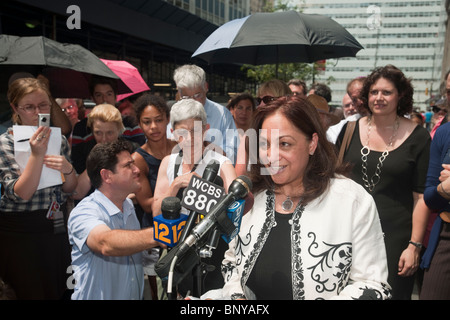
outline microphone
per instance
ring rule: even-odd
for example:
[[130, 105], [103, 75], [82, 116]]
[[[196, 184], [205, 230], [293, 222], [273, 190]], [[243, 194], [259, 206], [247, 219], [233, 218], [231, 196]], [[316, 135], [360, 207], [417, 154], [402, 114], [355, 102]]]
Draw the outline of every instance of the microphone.
[[[172, 289], [172, 284], [178, 284], [190, 273], [194, 265], [200, 263], [200, 258], [199, 254], [193, 245], [196, 241], [196, 236], [188, 235], [189, 244], [185, 243], [188, 241], [179, 241], [178, 245], [168, 252], [168, 254], [160, 258], [155, 265], [155, 272], [164, 282], [169, 280], [167, 285], [168, 291]], [[232, 182], [229, 188], [229, 194], [221, 199], [211, 210], [199, 224], [202, 225], [206, 223], [211, 224], [210, 229], [216, 225], [215, 221], [210, 222], [213, 218], [211, 214], [215, 214], [219, 217], [225, 216], [226, 219], [219, 219], [224, 221], [229, 220], [225, 212], [229, 205], [234, 203], [236, 199], [246, 199], [242, 216], [252, 208], [254, 201], [253, 196], [249, 192], [252, 187], [250, 179], [244, 176], [240, 176]], [[208, 234], [208, 228], [203, 234]], [[229, 224], [233, 225], [232, 221], [228, 221]]]
[[220, 167], [220, 163], [216, 160], [212, 159], [214, 160], [211, 160], [205, 169], [203, 173], [202, 178], [208, 181], [213, 182], [214, 182], [218, 174]]
[[[218, 174], [220, 168], [220, 164], [219, 162], [215, 160], [211, 160], [204, 170], [202, 177], [202, 179], [212, 182], [219, 178], [222, 180]], [[180, 238], [180, 242], [184, 242], [189, 233], [191, 232], [196, 222], [198, 214], [195, 210], [190, 210], [190, 211], [185, 227], [182, 232]], [[223, 185], [223, 180], [222, 182], [222, 187]]]
[[205, 248], [201, 249], [199, 253], [202, 258], [212, 258], [212, 250], [217, 249], [220, 236], [227, 244], [239, 233], [242, 217], [253, 207], [254, 201], [253, 195], [250, 193], [243, 199], [237, 200], [228, 207], [225, 215], [223, 214], [219, 215], [218, 219], [218, 223], [220, 227], [215, 227], [210, 234]]
[[[221, 231], [217, 228], [219, 227], [214, 227], [209, 236], [208, 243], [204, 246], [208, 249], [201, 249], [199, 253], [200, 257], [205, 258], [210, 258], [212, 255], [212, 250], [217, 248], [219, 239], [221, 234]], [[214, 182], [217, 185], [223, 187], [223, 179], [219, 176], [217, 176]]]
[[218, 219], [224, 220], [220, 215], [227, 210], [228, 207], [237, 200], [245, 198], [251, 190], [252, 186], [251, 180], [245, 176], [240, 176], [231, 183], [226, 196], [221, 199], [197, 225], [192, 231], [191, 233], [181, 245], [177, 253], [177, 256], [181, 256], [206, 235], [212, 228], [218, 224]]
[[179, 241], [179, 236], [182, 230], [186, 223], [188, 216], [184, 214], [180, 213], [181, 207], [181, 202], [179, 198], [175, 197], [167, 197], [163, 199], [161, 206], [162, 214], [157, 216], [153, 218], [154, 222], [154, 239], [159, 242], [163, 243], [170, 247], [176, 246]]

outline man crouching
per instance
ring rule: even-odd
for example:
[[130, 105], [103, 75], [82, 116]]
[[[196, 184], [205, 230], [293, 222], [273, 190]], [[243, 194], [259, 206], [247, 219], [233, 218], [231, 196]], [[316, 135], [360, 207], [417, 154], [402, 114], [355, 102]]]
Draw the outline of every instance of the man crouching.
[[95, 190], [92, 194], [82, 200], [71, 212], [68, 223], [69, 239], [72, 246], [72, 265], [74, 272], [75, 286], [72, 298], [78, 300], [143, 299], [144, 277], [141, 259], [141, 251], [161, 245], [154, 240], [153, 228], [142, 229], [136, 216], [133, 204], [127, 196], [140, 188], [139, 178], [139, 171], [132, 158], [129, 143], [122, 141], [96, 145], [88, 156], [86, 164], [88, 175]]

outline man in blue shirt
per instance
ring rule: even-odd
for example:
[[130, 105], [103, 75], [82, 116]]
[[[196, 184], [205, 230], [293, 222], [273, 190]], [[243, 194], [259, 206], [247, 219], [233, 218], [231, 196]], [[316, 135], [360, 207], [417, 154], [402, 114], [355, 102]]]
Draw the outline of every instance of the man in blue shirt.
[[81, 201], [71, 212], [68, 223], [69, 240], [72, 247], [72, 268], [74, 272], [75, 286], [72, 298], [82, 300], [143, 299], [144, 277], [141, 259], [141, 251], [161, 245], [154, 240], [152, 228], [141, 229], [140, 225], [135, 213], [132, 201], [127, 198], [129, 194], [134, 192], [140, 188], [139, 178], [139, 170], [135, 165], [131, 155], [131, 151], [128, 141], [117, 141], [111, 143], [97, 144], [92, 150], [86, 162], [87, 172], [92, 184], [96, 188], [95, 192]]
[[[238, 144], [238, 138], [235, 122], [229, 110], [225, 107], [208, 99], [206, 95], [208, 91], [208, 85], [205, 73], [203, 69], [195, 65], [183, 65], [175, 70], [174, 75], [174, 80], [176, 84], [179, 95], [181, 99], [193, 99], [201, 102], [207, 115], [207, 122], [210, 127], [206, 134], [205, 140], [213, 143], [222, 149], [226, 155], [234, 164], [236, 160]], [[170, 123], [167, 129], [168, 137], [172, 136]]]

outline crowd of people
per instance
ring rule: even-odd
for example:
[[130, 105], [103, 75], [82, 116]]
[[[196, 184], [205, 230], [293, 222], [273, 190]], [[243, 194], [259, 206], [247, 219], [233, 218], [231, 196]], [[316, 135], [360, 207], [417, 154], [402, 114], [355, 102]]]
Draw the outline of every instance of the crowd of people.
[[[156, 262], [172, 249], [154, 238], [153, 218], [161, 214], [162, 201], [170, 196], [181, 199], [193, 176], [201, 177], [212, 160], [219, 164], [218, 175], [225, 190], [242, 174], [250, 178], [252, 205], [242, 219], [239, 232], [228, 244], [222, 240], [208, 263], [213, 266], [204, 280], [202, 299], [309, 299], [347, 299], [410, 300], [415, 286], [419, 288], [419, 299], [450, 299], [449, 259], [450, 209], [450, 129], [446, 114], [450, 96], [450, 77], [445, 77], [446, 99], [436, 111], [433, 124], [414, 109], [412, 80], [394, 65], [382, 66], [349, 82], [340, 107], [330, 107], [332, 91], [325, 83], [315, 83], [308, 89], [305, 81], [294, 79], [288, 82], [275, 79], [260, 84], [255, 96], [247, 92], [233, 95], [225, 106], [209, 99], [205, 70], [195, 65], [182, 65], [173, 72], [178, 100], [170, 107], [164, 98], [148, 92], [142, 94], [121, 114], [114, 80], [92, 77], [90, 91], [95, 107], [87, 112], [81, 99], [52, 97], [45, 81], [22, 74], [11, 80], [7, 95], [13, 114], [12, 123], [0, 137], [0, 297], [22, 299], [143, 299], [146, 275], [152, 300], [167, 299], [167, 289], [155, 270]], [[175, 289], [184, 299], [192, 290], [192, 276], [187, 276]], [[51, 127], [38, 126], [39, 113], [51, 113]], [[44, 169], [56, 171], [57, 181], [46, 185], [49, 176]], [[31, 126], [32, 130], [25, 139], [18, 140], [19, 133]], [[50, 144], [56, 144], [56, 154], [49, 154]]]

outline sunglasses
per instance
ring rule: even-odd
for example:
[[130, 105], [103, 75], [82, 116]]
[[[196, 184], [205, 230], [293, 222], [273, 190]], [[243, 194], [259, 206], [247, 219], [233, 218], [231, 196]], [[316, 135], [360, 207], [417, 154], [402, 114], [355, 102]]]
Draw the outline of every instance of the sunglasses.
[[257, 103], [258, 105], [262, 103], [260, 102], [264, 102], [264, 104], [267, 104], [271, 102], [272, 101], [276, 100], [279, 97], [265, 96], [261, 98], [260, 97], [256, 98]]

